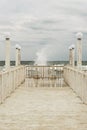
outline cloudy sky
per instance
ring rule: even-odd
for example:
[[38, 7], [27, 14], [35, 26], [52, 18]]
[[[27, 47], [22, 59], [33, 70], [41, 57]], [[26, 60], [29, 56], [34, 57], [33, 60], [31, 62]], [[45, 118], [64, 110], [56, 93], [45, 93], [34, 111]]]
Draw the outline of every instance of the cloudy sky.
[[15, 44], [20, 44], [22, 48], [22, 60], [35, 60], [37, 56], [37, 54], [42, 54], [46, 56], [47, 60], [67, 60], [68, 58], [68, 47], [72, 44], [76, 44], [76, 33], [80, 31], [84, 34], [83, 41], [83, 57], [86, 61], [87, 59], [87, 42], [86, 44], [87, 38], [87, 0], [0, 0], [0, 60], [3, 60], [5, 57], [5, 34], [10, 31], [11, 37], [11, 60], [15, 59]]

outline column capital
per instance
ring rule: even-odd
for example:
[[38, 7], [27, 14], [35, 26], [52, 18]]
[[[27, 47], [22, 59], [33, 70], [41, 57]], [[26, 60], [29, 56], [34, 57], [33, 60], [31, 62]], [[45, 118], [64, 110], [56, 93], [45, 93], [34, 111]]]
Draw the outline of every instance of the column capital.
[[77, 40], [81, 40], [83, 37], [83, 33], [79, 32], [76, 34]]
[[10, 38], [6, 38], [6, 40], [10, 40]]

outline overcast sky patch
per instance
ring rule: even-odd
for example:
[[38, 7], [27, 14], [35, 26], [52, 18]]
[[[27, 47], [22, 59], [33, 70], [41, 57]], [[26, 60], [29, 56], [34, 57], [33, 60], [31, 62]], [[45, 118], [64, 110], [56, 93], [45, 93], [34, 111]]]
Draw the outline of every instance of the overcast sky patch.
[[85, 48], [84, 50], [86, 43], [85, 45], [87, 34], [87, 6], [87, 0], [37, 0], [0, 0], [0, 31], [1, 37], [0, 35], [1, 40], [0, 45], [0, 51], [1, 53], [0, 60], [4, 60], [5, 50], [1, 49], [5, 47], [5, 42], [3, 34], [6, 32], [10, 32], [11, 34], [11, 42], [12, 50], [13, 50], [11, 55], [12, 59], [15, 59], [14, 53], [15, 54], [14, 46], [17, 42], [18, 43], [22, 46], [22, 60], [32, 60], [36, 58], [36, 55], [39, 50], [39, 49], [43, 49], [46, 51], [43, 53], [47, 54], [48, 61], [49, 60], [68, 60], [68, 46], [71, 44], [76, 44], [76, 33], [80, 31], [84, 33], [83, 48], [83, 57], [86, 61], [85, 53], [87, 52]]

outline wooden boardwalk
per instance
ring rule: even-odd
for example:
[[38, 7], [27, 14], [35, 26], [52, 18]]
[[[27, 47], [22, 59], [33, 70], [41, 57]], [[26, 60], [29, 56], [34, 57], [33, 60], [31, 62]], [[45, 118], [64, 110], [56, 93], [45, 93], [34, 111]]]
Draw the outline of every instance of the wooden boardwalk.
[[30, 87], [25, 83], [10, 96], [4, 103], [5, 104], [0, 105], [0, 130], [87, 130], [87, 105], [83, 104], [82, 102], [77, 96], [70, 88], [66, 86], [67, 87]]

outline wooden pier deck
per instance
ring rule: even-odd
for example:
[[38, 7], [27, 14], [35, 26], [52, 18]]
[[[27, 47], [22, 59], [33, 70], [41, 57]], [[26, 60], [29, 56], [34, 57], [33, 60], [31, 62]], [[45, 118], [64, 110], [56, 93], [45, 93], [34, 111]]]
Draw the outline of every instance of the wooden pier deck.
[[87, 105], [83, 104], [82, 102], [74, 92], [68, 86], [62, 87], [31, 87], [27, 86], [26, 82], [22, 85], [6, 100], [5, 101], [1, 106], [0, 104], [0, 130], [87, 130]]

